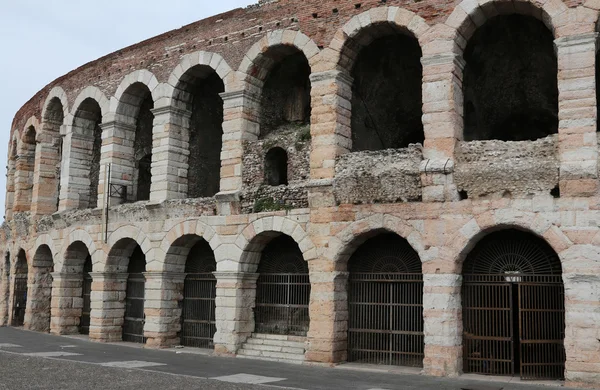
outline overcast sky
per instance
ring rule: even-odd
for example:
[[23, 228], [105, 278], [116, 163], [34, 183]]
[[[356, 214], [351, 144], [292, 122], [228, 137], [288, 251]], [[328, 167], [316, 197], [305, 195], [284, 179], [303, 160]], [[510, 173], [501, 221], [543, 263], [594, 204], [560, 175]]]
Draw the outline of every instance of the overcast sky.
[[85, 63], [117, 50], [145, 39], [219, 13], [256, 3], [259, 0], [104, 0], [96, 1], [66, 0], [51, 0], [47, 1], [33, 0], [0, 0], [0, 89], [0, 154], [2, 170], [0, 177], [0, 215], [4, 214], [6, 179], [7, 148], [11, 124], [16, 111], [37, 92], [53, 80]]

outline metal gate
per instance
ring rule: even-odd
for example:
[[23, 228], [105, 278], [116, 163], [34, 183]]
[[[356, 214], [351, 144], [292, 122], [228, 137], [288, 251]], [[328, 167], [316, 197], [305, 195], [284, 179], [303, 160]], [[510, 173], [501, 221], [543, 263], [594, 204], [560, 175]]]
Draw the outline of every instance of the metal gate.
[[185, 272], [187, 273], [184, 284], [184, 295], [182, 311], [182, 325], [180, 337], [181, 345], [200, 348], [213, 348], [213, 338], [216, 331], [215, 311], [216, 279], [212, 272], [216, 271], [216, 262], [212, 250], [206, 241], [202, 241], [191, 248], [186, 265]]
[[289, 335], [306, 336], [310, 324], [309, 311], [310, 292], [311, 288], [307, 265], [298, 246], [292, 238], [283, 235], [272, 240], [263, 251], [258, 269], [259, 275], [257, 282], [255, 313], [255, 332], [262, 333]]
[[146, 340], [144, 336], [144, 308], [145, 286], [145, 279], [143, 273], [130, 273], [127, 282], [125, 314], [123, 328], [123, 341], [126, 341], [140, 343], [145, 343]]
[[349, 261], [349, 286], [348, 361], [370, 364], [396, 365], [418, 367], [423, 367], [424, 349], [423, 318], [423, 280], [420, 260], [417, 254], [404, 239], [392, 234], [383, 234], [368, 241], [356, 251]]
[[90, 319], [91, 309], [91, 296], [92, 278], [90, 274], [92, 271], [92, 267], [91, 258], [88, 256], [84, 265], [83, 276], [82, 295], [83, 301], [82, 314], [80, 320], [79, 330], [80, 334], [89, 334]]
[[462, 292], [463, 312], [463, 324], [464, 372], [492, 375], [520, 375], [522, 379], [563, 379], [565, 366], [564, 335], [564, 292], [559, 259], [547, 244], [536, 237], [520, 232], [510, 230], [492, 234], [480, 242], [465, 261], [465, 272]]
[[13, 302], [13, 309], [12, 326], [20, 327], [24, 325], [24, 320], [26, 308], [27, 296], [27, 271], [24, 273], [16, 273], [14, 281]]

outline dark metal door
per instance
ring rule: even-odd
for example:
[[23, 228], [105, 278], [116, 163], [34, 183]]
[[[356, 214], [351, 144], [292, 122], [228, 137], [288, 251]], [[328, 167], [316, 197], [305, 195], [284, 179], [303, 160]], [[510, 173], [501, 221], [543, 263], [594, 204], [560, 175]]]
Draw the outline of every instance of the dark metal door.
[[565, 361], [566, 357], [563, 340], [565, 327], [564, 318], [564, 289], [560, 276], [545, 276], [537, 283], [519, 283], [519, 310], [521, 370], [521, 379], [564, 379]]
[[145, 320], [144, 311], [145, 285], [145, 279], [143, 273], [130, 273], [127, 282], [126, 301], [125, 314], [123, 328], [123, 341], [142, 343], [146, 342], [144, 335], [144, 324]]
[[348, 361], [373, 364], [396, 365], [416, 367], [422, 367], [424, 354], [423, 313], [423, 281], [422, 274], [384, 273], [351, 273], [349, 279]]
[[216, 331], [215, 311], [216, 279], [212, 273], [187, 274], [184, 285], [184, 295], [182, 317], [181, 345], [202, 348], [213, 348], [213, 338]]
[[83, 303], [82, 314], [80, 320], [79, 332], [86, 335], [89, 334], [90, 319], [91, 309], [91, 296], [92, 278], [89, 273], [90, 272], [85, 272], [83, 276], [83, 284], [82, 293]]
[[513, 333], [514, 329], [513, 308], [513, 290], [510, 283], [505, 282], [503, 278], [495, 275], [465, 275], [463, 290], [463, 338], [464, 372], [494, 375], [511, 375], [515, 374]]
[[306, 336], [309, 326], [309, 312], [310, 286], [309, 275], [305, 273], [291, 273], [265, 274], [261, 273], [257, 282], [257, 298], [255, 310], [255, 318], [256, 322], [255, 331], [261, 333]]
[[16, 274], [14, 281], [13, 302], [13, 311], [12, 326], [23, 326], [26, 308], [27, 296], [27, 273], [23, 274]]

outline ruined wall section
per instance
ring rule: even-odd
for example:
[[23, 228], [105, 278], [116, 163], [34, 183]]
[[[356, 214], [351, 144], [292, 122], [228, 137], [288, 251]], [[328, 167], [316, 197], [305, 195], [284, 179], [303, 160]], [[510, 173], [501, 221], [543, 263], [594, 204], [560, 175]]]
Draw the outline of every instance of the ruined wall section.
[[389, 149], [378, 151], [367, 151], [348, 153], [338, 158], [336, 164], [336, 173], [334, 181], [334, 194], [338, 204], [385, 203], [420, 201], [422, 194], [420, 171], [420, 165], [423, 158], [422, 146], [418, 144], [412, 144], [408, 148], [398, 149]]
[[[244, 142], [243, 167], [242, 177], [243, 181], [243, 187], [241, 195], [241, 201], [242, 213], [247, 213], [296, 208], [303, 208], [308, 207], [308, 195], [306, 185], [309, 179], [310, 173], [309, 159], [310, 155], [310, 125], [289, 124], [270, 133], [263, 139]], [[265, 157], [268, 151], [277, 147], [284, 149], [288, 153], [287, 169], [288, 185], [270, 186], [266, 183], [265, 173]]]
[[520, 198], [543, 194], [551, 195], [558, 186], [559, 180], [558, 135], [553, 135], [536, 141], [474, 141], [458, 143], [456, 154], [455, 181], [459, 191], [463, 191], [463, 197], [474, 198], [485, 198], [516, 197]]

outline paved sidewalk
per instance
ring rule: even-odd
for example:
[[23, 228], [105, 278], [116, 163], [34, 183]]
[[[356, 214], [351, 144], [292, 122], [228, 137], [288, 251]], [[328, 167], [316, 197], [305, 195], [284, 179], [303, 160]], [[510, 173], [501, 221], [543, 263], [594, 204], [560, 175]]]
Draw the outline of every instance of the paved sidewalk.
[[437, 389], [468, 390], [551, 389], [556, 387], [508, 382], [502, 377], [503, 382], [493, 382], [486, 378], [436, 378], [407, 373], [402, 369], [393, 369], [391, 373], [383, 369], [373, 370], [366, 366], [344, 365], [334, 368], [260, 361], [247, 359], [215, 357], [201, 350], [187, 349], [156, 350], [143, 348], [138, 345], [124, 343], [108, 344], [93, 343], [81, 337], [55, 336], [8, 328], [0, 328], [0, 389], [18, 390], [23, 389], [126, 389], [139, 388], [144, 390], [163, 389], [210, 389], [237, 390], [270, 388], [390, 390], [395, 389]]

